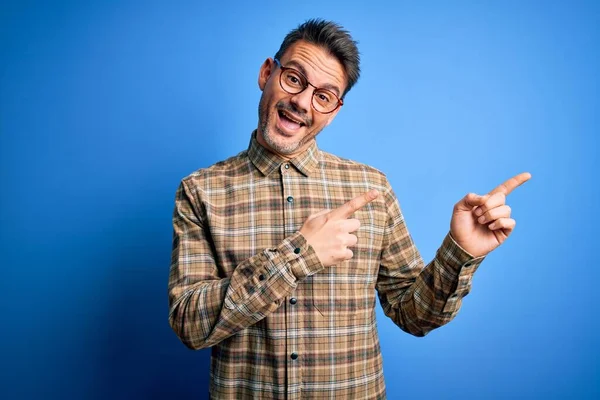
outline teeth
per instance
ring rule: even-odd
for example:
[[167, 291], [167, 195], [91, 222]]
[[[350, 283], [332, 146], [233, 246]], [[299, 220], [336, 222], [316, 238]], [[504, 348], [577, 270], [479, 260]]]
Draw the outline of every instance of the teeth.
[[299, 125], [303, 124], [301, 123], [303, 122], [300, 122], [291, 117], [287, 112], [283, 111], [280, 112], [288, 119], [298, 124]]

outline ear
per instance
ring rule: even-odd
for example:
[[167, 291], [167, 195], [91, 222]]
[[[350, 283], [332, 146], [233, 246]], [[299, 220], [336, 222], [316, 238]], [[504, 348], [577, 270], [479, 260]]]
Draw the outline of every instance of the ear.
[[259, 69], [258, 83], [260, 90], [263, 91], [265, 87], [267, 82], [271, 75], [274, 68], [274, 62], [272, 58], [267, 58], [261, 66], [260, 71]]

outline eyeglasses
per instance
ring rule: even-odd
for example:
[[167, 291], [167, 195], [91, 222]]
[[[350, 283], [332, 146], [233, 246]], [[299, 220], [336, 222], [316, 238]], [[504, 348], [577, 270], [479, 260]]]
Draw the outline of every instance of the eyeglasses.
[[343, 105], [343, 102], [336, 94], [329, 90], [317, 87], [309, 82], [305, 75], [295, 69], [282, 66], [278, 59], [274, 59], [275, 62], [281, 70], [279, 81], [282, 89], [288, 93], [293, 95], [301, 93], [309, 86], [311, 86], [315, 89], [312, 96], [311, 104], [314, 110], [320, 113], [327, 114], [333, 112], [339, 107]]

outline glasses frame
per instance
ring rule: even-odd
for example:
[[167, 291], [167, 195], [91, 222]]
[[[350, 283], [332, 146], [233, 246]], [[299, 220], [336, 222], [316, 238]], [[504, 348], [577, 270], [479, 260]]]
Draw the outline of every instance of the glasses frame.
[[[339, 97], [332, 91], [328, 89], [320, 88], [310, 83], [306, 76], [301, 72], [294, 68], [288, 67], [284, 67], [278, 59], [274, 58], [275, 63], [280, 69], [279, 80], [280, 86], [286, 93], [294, 95], [302, 93], [305, 90], [310, 86], [314, 88], [313, 93], [311, 97], [311, 107], [317, 112], [323, 114], [329, 114], [335, 111], [340, 108], [344, 104], [343, 100]], [[314, 104], [314, 93], [318, 90], [324, 90], [332, 94], [337, 100], [337, 105], [330, 111], [324, 112], [317, 109]], [[287, 70], [293, 71], [302, 77], [303, 77], [306, 84], [303, 89], [296, 93], [290, 92], [284, 88], [282, 80], [283, 73]]]

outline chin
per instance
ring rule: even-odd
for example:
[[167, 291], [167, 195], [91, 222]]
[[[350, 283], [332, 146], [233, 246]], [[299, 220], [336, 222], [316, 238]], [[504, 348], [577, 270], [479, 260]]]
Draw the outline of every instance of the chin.
[[273, 127], [266, 132], [264, 130], [262, 134], [264, 140], [269, 146], [273, 150], [283, 155], [287, 155], [293, 153], [299, 149], [302, 145], [302, 140], [304, 137], [303, 135], [299, 135], [289, 136], [280, 130], [276, 127]]

